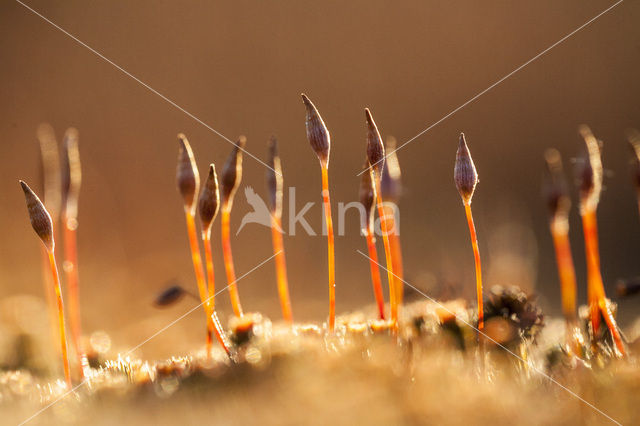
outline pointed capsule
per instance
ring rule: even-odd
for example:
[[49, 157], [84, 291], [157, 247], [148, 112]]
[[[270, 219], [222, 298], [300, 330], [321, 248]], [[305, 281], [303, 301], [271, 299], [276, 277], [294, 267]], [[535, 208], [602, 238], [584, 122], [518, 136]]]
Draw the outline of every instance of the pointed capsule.
[[563, 172], [562, 161], [559, 151], [555, 149], [548, 149], [545, 153], [545, 161], [546, 165], [545, 172], [545, 177], [543, 187], [543, 194], [546, 200], [550, 213], [552, 217], [567, 217], [568, 215], [571, 203], [568, 191], [567, 183]]
[[165, 307], [170, 306], [176, 303], [182, 299], [187, 293], [183, 287], [178, 284], [173, 284], [165, 289], [157, 295], [154, 300], [153, 305], [157, 307]]
[[269, 207], [271, 212], [275, 217], [280, 218], [282, 214], [283, 181], [280, 158], [278, 154], [277, 139], [273, 135], [269, 141], [268, 145], [269, 155], [268, 164], [271, 168], [266, 170], [266, 177]]
[[185, 135], [181, 133], [178, 134], [179, 148], [178, 160], [176, 176], [178, 189], [183, 198], [184, 205], [185, 209], [194, 212], [196, 205], [196, 195], [199, 189], [199, 174], [191, 147]]
[[82, 179], [80, 158], [78, 146], [78, 131], [74, 128], [69, 128], [66, 132], [63, 140], [62, 173], [62, 202], [63, 214], [67, 220], [75, 220], [77, 217], [78, 205], [78, 201]]
[[214, 164], [210, 164], [208, 175], [201, 192], [198, 203], [198, 210], [202, 226], [202, 232], [206, 233], [210, 232], [211, 225], [213, 222], [219, 211], [220, 199], [217, 176]]
[[37, 196], [24, 181], [20, 180], [20, 184], [24, 193], [31, 225], [49, 252], [53, 252], [55, 245], [53, 235], [53, 227], [51, 218], [44, 205]]
[[454, 170], [454, 180], [457, 188], [460, 194], [464, 204], [470, 204], [476, 186], [478, 182], [478, 175], [467, 145], [464, 133], [461, 133], [459, 137], [459, 141]]
[[233, 202], [233, 198], [242, 178], [242, 150], [246, 143], [246, 139], [244, 136], [240, 136], [229, 156], [223, 168], [221, 176], [221, 196], [223, 205], [231, 206]]
[[640, 278], [636, 277], [631, 279], [622, 279], [617, 282], [616, 288], [616, 292], [619, 297], [624, 297], [634, 295], [640, 293]]
[[372, 166], [372, 171], [379, 176], [381, 176], [385, 160], [385, 151], [383, 143], [376, 124], [369, 109], [365, 107], [365, 113], [367, 129], [367, 158], [370, 166]]
[[43, 201], [47, 209], [50, 213], [52, 217], [57, 218], [60, 212], [61, 200], [61, 188], [60, 161], [57, 144], [54, 131], [51, 125], [43, 123], [38, 126], [37, 133], [37, 137], [40, 147], [41, 173], [44, 194]]
[[585, 124], [579, 127], [579, 132], [585, 141], [586, 147], [586, 157], [582, 163], [582, 168], [579, 172], [580, 186], [581, 209], [585, 210], [595, 210], [598, 204], [602, 188], [603, 174], [603, 169], [599, 143], [590, 130]]
[[633, 182], [638, 192], [640, 193], [640, 131], [633, 129], [629, 129], [627, 132], [627, 136], [630, 146], [632, 150], [633, 157], [632, 162], [632, 176]]
[[305, 94], [302, 94], [302, 99], [306, 109], [306, 128], [308, 141], [318, 157], [321, 163], [324, 167], [328, 167], [330, 152], [330, 134], [323, 120], [315, 106]]
[[375, 186], [372, 177], [371, 167], [368, 164], [368, 160], [365, 160], [364, 171], [361, 176], [361, 181], [359, 191], [359, 199], [364, 208], [364, 215], [362, 219], [362, 228], [364, 231], [372, 229], [374, 216], [374, 209], [376, 202]]
[[395, 203], [399, 201], [402, 192], [401, 177], [401, 173], [396, 151], [396, 138], [391, 137], [387, 140], [386, 147], [386, 161], [385, 159], [381, 180], [381, 186], [380, 188], [382, 200]]

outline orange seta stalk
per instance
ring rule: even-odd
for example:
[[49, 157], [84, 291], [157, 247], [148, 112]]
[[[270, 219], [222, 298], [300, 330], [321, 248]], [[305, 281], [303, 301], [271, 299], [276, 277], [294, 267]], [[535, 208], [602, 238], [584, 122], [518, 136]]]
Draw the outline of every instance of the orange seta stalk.
[[384, 248], [389, 287], [390, 316], [394, 330], [397, 330], [398, 326], [398, 305], [396, 285], [396, 276], [394, 272], [392, 253], [390, 243], [388, 228], [388, 224], [382, 200], [380, 196], [380, 176], [374, 172], [374, 180], [376, 187], [376, 194], [378, 214], [379, 215]]
[[213, 326], [210, 315], [207, 286], [203, 272], [203, 267], [199, 249], [195, 221], [195, 214], [190, 210], [185, 210], [185, 214], [191, 255], [198, 289], [201, 302], [202, 302], [207, 320], [207, 331], [206, 348], [207, 354], [210, 354], [212, 346], [212, 340]]
[[460, 133], [459, 140], [454, 169], [454, 180], [459, 193], [462, 199], [465, 209], [465, 213], [469, 229], [471, 242], [474, 255], [476, 282], [478, 321], [478, 338], [480, 338], [484, 325], [483, 295], [480, 257], [475, 227], [472, 214], [471, 205], [472, 198], [478, 181], [478, 175], [467, 145], [464, 133]]
[[550, 212], [550, 231], [552, 236], [561, 289], [562, 308], [566, 326], [566, 341], [569, 348], [576, 353], [581, 353], [582, 336], [577, 324], [576, 308], [577, 288], [575, 270], [571, 252], [569, 237], [569, 222], [568, 218], [571, 204], [566, 182], [563, 174], [560, 153], [554, 149], [550, 149], [545, 152], [546, 168], [546, 179], [544, 187], [547, 202]]
[[277, 279], [277, 285], [281, 308], [283, 317], [286, 322], [292, 324], [293, 320], [289, 293], [285, 254], [284, 250], [282, 224], [281, 220], [282, 214], [283, 184], [282, 169], [277, 147], [277, 139], [273, 135], [268, 143], [269, 151], [269, 168], [266, 173], [266, 177], [270, 215], [273, 249], [274, 254]]
[[288, 282], [286, 264], [283, 241], [281, 230], [282, 228], [281, 219], [272, 215], [271, 221], [273, 249], [275, 256], [275, 260], [278, 290], [283, 317], [288, 323], [292, 323], [293, 319], [290, 299], [288, 287]]
[[55, 245], [52, 219], [41, 201], [25, 182], [19, 181], [24, 193], [30, 220], [32, 227], [42, 242], [47, 251], [51, 276], [55, 291], [58, 316], [58, 323], [61, 351], [65, 380], [69, 390], [72, 385], [67, 348], [63, 300], [58, 271], [55, 258]]
[[577, 288], [575, 270], [572, 257], [567, 229], [567, 226], [560, 223], [555, 219], [550, 226], [556, 257], [561, 287], [562, 309], [568, 326], [575, 326], [576, 318], [576, 308]]
[[306, 128], [307, 138], [312, 148], [317, 156], [321, 166], [323, 207], [327, 232], [328, 258], [329, 310], [328, 328], [329, 332], [333, 332], [335, 325], [335, 263], [333, 227], [331, 213], [329, 190], [328, 169], [330, 153], [330, 134], [325, 124], [316, 107], [306, 95], [302, 94], [302, 99], [306, 109]]
[[328, 166], [325, 162], [321, 164], [322, 176], [322, 193], [324, 210], [327, 232], [328, 256], [329, 303], [329, 330], [333, 332], [335, 325], [335, 255], [333, 226], [332, 222], [328, 176]]
[[57, 312], [55, 288], [51, 278], [49, 259], [48, 251], [43, 247], [41, 259], [42, 261], [42, 269], [45, 297], [47, 302], [52, 341], [57, 341], [59, 338], [59, 333], [57, 323]]
[[239, 295], [231, 247], [230, 234], [230, 215], [233, 203], [233, 199], [242, 177], [242, 151], [246, 142], [245, 136], [240, 136], [229, 156], [222, 171], [221, 178], [222, 211], [221, 212], [221, 234], [224, 262], [230, 298], [233, 310], [236, 317], [243, 317], [243, 312]]
[[[198, 201], [198, 210], [201, 222], [202, 238], [204, 247], [207, 277], [207, 284], [208, 296], [204, 295], [205, 306], [207, 310], [207, 316], [209, 331], [209, 340], [211, 340], [211, 330], [215, 334], [217, 339], [229, 356], [231, 356], [230, 346], [227, 340], [223, 329], [221, 326], [215, 311], [215, 281], [213, 259], [211, 245], [211, 230], [212, 224], [218, 212], [220, 201], [217, 177], [214, 164], [210, 164], [207, 179], [204, 185]], [[210, 357], [210, 350], [208, 354]]]
[[80, 373], [82, 378], [85, 376], [84, 372], [88, 365], [88, 361], [81, 344], [81, 339], [82, 335], [79, 294], [79, 284], [77, 264], [77, 235], [76, 237], [77, 222], [63, 219], [64, 231], [63, 229], [64, 257], [63, 270], [65, 271], [69, 300], [69, 319], [74, 347], [78, 360]]
[[74, 347], [78, 361], [78, 365], [81, 377], [84, 378], [88, 363], [86, 355], [82, 347], [81, 340], [82, 335], [79, 290], [78, 259], [77, 254], [78, 200], [81, 183], [81, 166], [78, 145], [78, 130], [71, 128], [65, 132], [63, 144], [64, 154], [62, 158], [62, 208], [61, 222], [63, 226], [64, 258], [63, 269], [65, 273], [69, 300], [69, 320]]
[[196, 198], [199, 187], [199, 175], [192, 150], [188, 141], [184, 134], [178, 134], [179, 146], [178, 162], [176, 174], [177, 185], [180, 193], [183, 198], [183, 205], [185, 216], [191, 256], [195, 274], [199, 294], [205, 313], [207, 324], [206, 349], [208, 354], [210, 354], [212, 342], [213, 325], [208, 307], [207, 298], [207, 290], [203, 272], [203, 267], [199, 248], [195, 222]]
[[367, 129], [367, 157], [375, 188], [378, 215], [379, 215], [386, 261], [386, 266], [389, 288], [390, 314], [393, 332], [397, 332], [398, 328], [399, 308], [396, 284], [398, 278], [395, 273], [393, 257], [389, 237], [389, 224], [381, 195], [381, 181], [385, 160], [385, 151], [381, 136], [370, 112], [368, 108], [365, 108], [365, 114]]
[[386, 154], [381, 179], [381, 196], [384, 203], [389, 225], [388, 227], [393, 268], [395, 276], [396, 296], [398, 305], [401, 306], [404, 294], [404, 279], [401, 244], [400, 241], [399, 229], [396, 224], [395, 210], [397, 209], [402, 191], [401, 176], [401, 172], [399, 163], [396, 152], [396, 141], [394, 137], [388, 137], [385, 149]]
[[205, 256], [205, 260], [207, 275], [207, 284], [208, 296], [207, 301], [209, 305], [209, 311], [212, 312], [215, 310], [215, 278], [211, 245], [210, 231], [209, 233], [203, 233], [202, 239], [203, 241]]
[[61, 349], [65, 379], [68, 389], [72, 386], [67, 348], [67, 344], [65, 327], [64, 310], [61, 287], [54, 253], [53, 251], [49, 251], [48, 255], [52, 280], [54, 282], [54, 286], [56, 297], [56, 301], [58, 312], [58, 316], [59, 332]]
[[362, 175], [359, 193], [360, 202], [363, 206], [362, 231], [366, 239], [372, 283], [374, 294], [377, 304], [380, 320], [385, 320], [384, 305], [384, 298], [382, 288], [376, 245], [375, 245], [374, 222], [374, 207], [376, 204], [376, 194], [374, 180], [372, 177], [372, 173], [367, 161]]
[[617, 347], [622, 356], [626, 356], [626, 351], [615, 320], [607, 302], [600, 267], [597, 230], [597, 223], [595, 210], [585, 212], [582, 216], [583, 226], [583, 230], [585, 238], [585, 248], [587, 260], [587, 275], [588, 297], [591, 321], [595, 335], [599, 329], [600, 321], [600, 314], [603, 317]]
[[474, 255], [475, 268], [477, 297], [478, 315], [478, 328], [481, 332], [484, 327], [483, 295], [482, 284], [481, 263], [477, 239], [470, 203], [465, 203], [464, 206], [469, 229], [471, 242]]
[[236, 281], [237, 281], [231, 248], [230, 237], [230, 207], [224, 203], [221, 214], [221, 233], [225, 270], [229, 287], [230, 297], [234, 314], [238, 317], [243, 316], [243, 310], [239, 298], [239, 294]]
[[392, 262], [393, 264], [393, 269], [396, 279], [395, 285], [396, 287], [396, 296], [398, 305], [401, 306], [403, 301], [404, 293], [404, 277], [401, 246], [399, 234], [395, 232], [396, 226], [395, 218], [393, 217], [393, 213], [391, 213], [391, 224], [389, 228], [392, 230], [389, 235]]
[[580, 211], [582, 219], [587, 265], [587, 292], [591, 324], [593, 333], [596, 337], [600, 327], [600, 317], [603, 317], [619, 352], [622, 356], [626, 356], [626, 351], [615, 320], [609, 307], [604, 288], [600, 266], [600, 258], [599, 254], [596, 212], [602, 187], [603, 169], [599, 143], [588, 127], [583, 125], [579, 130], [586, 143], [587, 151], [587, 157], [584, 162], [581, 175], [580, 196]]
[[372, 230], [368, 228], [364, 230], [367, 244], [372, 281], [373, 288], [379, 313], [379, 319], [383, 320], [385, 319], [384, 308], [384, 300], [381, 281], [381, 278], [378, 265], [378, 257]]
[[[219, 343], [224, 349], [228, 356], [231, 356], [231, 346], [226, 336], [223, 328], [218, 318], [215, 308], [215, 291], [214, 272], [211, 245], [210, 232], [208, 232], [205, 237], [203, 234], [203, 242], [205, 246], [205, 254], [207, 270], [208, 290], [208, 296], [206, 299], [206, 303], [208, 311], [208, 322]], [[211, 331], [208, 334], [208, 344], [211, 339]]]

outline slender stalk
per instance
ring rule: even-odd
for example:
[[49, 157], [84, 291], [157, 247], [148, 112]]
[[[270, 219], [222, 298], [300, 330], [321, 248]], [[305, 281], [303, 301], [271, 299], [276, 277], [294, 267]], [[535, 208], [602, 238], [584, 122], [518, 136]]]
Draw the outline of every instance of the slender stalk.
[[41, 201], [25, 182], [21, 181], [19, 182], [24, 193], [29, 216], [32, 227], [44, 245], [47, 251], [52, 281], [54, 283], [57, 302], [59, 333], [65, 378], [68, 387], [71, 388], [71, 379], [67, 349], [67, 342], [65, 328], [64, 309], [59, 277], [54, 253], [55, 245], [53, 226], [52, 220], [50, 215]]
[[398, 309], [397, 292], [395, 284], [396, 282], [396, 277], [394, 271], [391, 248], [390, 245], [387, 220], [382, 200], [380, 194], [380, 175], [374, 171], [374, 179], [376, 190], [377, 207], [380, 220], [386, 263], [387, 275], [389, 286], [390, 316], [392, 323], [392, 328], [397, 332], [398, 324]]
[[330, 134], [325, 124], [316, 107], [306, 95], [302, 94], [302, 99], [306, 109], [306, 130], [309, 143], [320, 161], [322, 177], [322, 191], [324, 212], [327, 229], [329, 289], [329, 315], [328, 328], [331, 333], [334, 330], [335, 322], [335, 269], [334, 238], [329, 194], [328, 171], [331, 144], [330, 139]]
[[608, 304], [601, 275], [596, 212], [602, 190], [603, 170], [599, 141], [595, 137], [587, 126], [583, 125], [578, 129], [585, 142], [587, 150], [587, 156], [584, 161], [581, 173], [580, 192], [580, 211], [582, 218], [583, 230], [587, 263], [587, 292], [593, 336], [597, 336], [600, 326], [600, 315], [603, 316], [617, 348], [622, 356], [627, 354], [615, 320]]
[[476, 232], [471, 209], [470, 203], [465, 203], [465, 212], [469, 229], [471, 242], [474, 255], [476, 280], [478, 315], [478, 330], [482, 331], [484, 327], [483, 295], [482, 284], [481, 264], [479, 251]]
[[365, 236], [369, 255], [369, 260], [371, 275], [373, 289], [378, 308], [380, 321], [385, 319], [384, 308], [384, 299], [379, 268], [374, 229], [375, 206], [377, 205], [376, 192], [372, 169], [369, 165], [367, 157], [365, 164], [365, 171], [362, 175], [359, 191], [359, 198], [364, 210], [362, 220], [362, 232]]
[[[465, 213], [469, 229], [474, 256], [476, 281], [478, 319], [478, 340], [480, 344], [480, 350], [484, 353], [484, 339], [481, 338], [484, 325], [484, 318], [482, 286], [481, 265], [476, 232], [471, 207], [472, 198], [478, 181], [478, 175], [468, 147], [466, 141], [464, 133], [460, 133], [454, 168], [454, 181], [463, 202], [465, 209]], [[484, 366], [484, 356], [482, 362]]]
[[382, 198], [382, 185], [381, 183], [384, 165], [386, 161], [384, 145], [376, 124], [369, 109], [365, 107], [365, 115], [367, 130], [367, 159], [375, 189], [376, 201], [378, 213], [380, 220], [386, 262], [387, 276], [389, 284], [389, 292], [391, 324], [393, 332], [397, 334], [398, 326], [398, 303], [396, 285], [396, 278], [393, 257], [389, 237], [389, 226]]
[[232, 357], [233, 355], [231, 351], [231, 344], [227, 338], [223, 328], [215, 311], [213, 309], [210, 318], [214, 326], [215, 335], [219, 343], [223, 348], [228, 356]]
[[563, 171], [560, 152], [554, 149], [548, 149], [545, 153], [545, 163], [546, 161], [544, 192], [550, 213], [550, 229], [553, 241], [560, 283], [562, 306], [566, 329], [565, 337], [568, 348], [576, 354], [582, 354], [582, 334], [577, 324], [576, 305], [577, 288], [575, 270], [572, 257], [569, 238], [569, 214], [571, 206], [571, 201]]
[[402, 256], [399, 234], [396, 231], [396, 224], [393, 209], [386, 207], [387, 212], [386, 214], [389, 224], [388, 229], [390, 230], [389, 235], [389, 240], [395, 281], [396, 299], [399, 307], [402, 305], [404, 290], [404, 280]]
[[380, 271], [379, 273], [378, 259], [374, 236], [370, 227], [365, 227], [365, 235], [367, 244], [369, 259], [373, 289], [376, 300], [379, 313], [379, 319], [383, 320], [385, 319], [384, 308], [384, 298], [382, 289]]
[[230, 241], [230, 209], [229, 205], [225, 203], [222, 208], [221, 217], [221, 233], [225, 268], [232, 307], [235, 315], [239, 317], [243, 316], [243, 312], [239, 297], [239, 293], [237, 288], [236, 277]]
[[231, 303], [236, 317], [243, 317], [243, 312], [237, 287], [237, 282], [231, 249], [230, 234], [230, 214], [232, 207], [235, 194], [242, 178], [242, 150], [246, 143], [246, 137], [240, 136], [226, 161], [221, 174], [221, 184], [220, 193], [222, 201], [221, 228], [221, 235], [223, 250], [223, 254]]
[[212, 313], [215, 309], [215, 278], [213, 260], [211, 247], [211, 243], [210, 232], [206, 232], [208, 233], [203, 233], [203, 241], [205, 256], [205, 260], [207, 275], [207, 285], [208, 295], [207, 302], [209, 306], [209, 312]]
[[273, 248], [275, 256], [275, 260], [278, 290], [282, 313], [284, 320], [289, 323], [293, 322], [292, 312], [289, 292], [288, 287], [288, 283], [285, 254], [282, 235], [280, 231], [282, 228], [281, 223], [281, 219], [273, 215], [271, 217], [271, 224]]
[[[57, 313], [56, 298], [54, 284], [51, 279], [48, 251], [43, 246], [42, 255], [42, 269], [44, 290], [47, 303], [51, 338], [53, 343], [59, 339], [59, 333], [57, 323]], [[56, 344], [56, 351], [59, 350]]]
[[554, 246], [561, 287], [561, 294], [563, 314], [568, 325], [573, 325], [576, 321], [576, 304], [577, 286], [574, 265], [571, 252], [567, 225], [560, 223], [558, 219], [554, 219], [550, 225]]
[[327, 228], [328, 260], [329, 299], [329, 331], [333, 331], [335, 326], [335, 265], [334, 238], [329, 191], [328, 170], [326, 163], [321, 163], [322, 177], [322, 193], [325, 219]]
[[569, 239], [567, 219], [557, 217], [552, 219], [550, 227], [554, 246], [561, 288], [561, 292], [562, 308], [565, 319], [565, 338], [568, 346], [574, 353], [578, 354], [582, 352], [581, 345], [582, 340], [581, 333], [577, 325], [576, 307], [577, 291], [577, 285], [574, 265], [572, 257]]
[[79, 370], [82, 378], [85, 376], [84, 371], [88, 366], [87, 358], [81, 344], [82, 331], [81, 330], [81, 320], [79, 294], [77, 259], [77, 221], [69, 219], [63, 218], [62, 222], [64, 226], [63, 234], [64, 250], [64, 257], [63, 270], [65, 271], [69, 300], [69, 320], [75, 352], [78, 359]]
[[266, 177], [270, 215], [273, 249], [274, 252], [278, 291], [282, 313], [285, 321], [292, 324], [293, 320], [288, 285], [287, 271], [282, 233], [282, 226], [281, 219], [282, 215], [283, 181], [282, 170], [280, 158], [278, 154], [277, 139], [273, 135], [269, 141], [268, 145], [269, 159]]
[[71, 379], [69, 362], [67, 348], [64, 313], [64, 308], [61, 287], [54, 253], [53, 250], [48, 252], [50, 270], [55, 289], [58, 314], [59, 334], [60, 338], [61, 352], [63, 360], [63, 366], [65, 378], [68, 388], [71, 388], [72, 384]]
[[600, 267], [600, 261], [598, 243], [596, 211], [590, 209], [582, 213], [583, 230], [585, 239], [585, 249], [587, 260], [587, 275], [588, 297], [590, 316], [594, 334], [598, 332], [600, 324], [600, 314], [604, 317], [607, 326], [610, 331], [617, 348], [624, 357], [627, 354], [615, 320], [608, 306], [605, 293]]
[[[205, 248], [206, 270], [207, 268], [208, 296], [206, 299], [206, 305], [208, 312], [208, 324], [209, 324], [218, 341], [228, 355], [231, 356], [230, 345], [223, 328], [220, 323], [215, 310], [215, 285], [213, 261], [211, 247], [210, 228], [208, 232], [203, 233], [203, 241]], [[211, 340], [211, 332], [208, 335], [208, 340]]]
[[77, 250], [78, 202], [81, 186], [82, 176], [80, 156], [78, 146], [78, 130], [69, 127], [65, 133], [63, 144], [63, 151], [61, 173], [61, 195], [62, 207], [61, 222], [63, 226], [64, 258], [63, 269], [65, 273], [69, 299], [69, 320], [75, 352], [78, 359], [78, 365], [81, 377], [84, 378], [85, 369], [88, 368], [88, 362], [81, 343], [81, 322]]
[[195, 221], [195, 215], [193, 211], [185, 209], [185, 216], [192, 260], [193, 265], [200, 298], [207, 320], [207, 331], [206, 348], [207, 354], [210, 354], [212, 347], [212, 341], [213, 325], [210, 314], [207, 286], [203, 272], [203, 267], [198, 244]]
[[[217, 339], [224, 349], [229, 357], [232, 357], [229, 343], [215, 311], [215, 281], [213, 261], [211, 246], [211, 230], [212, 224], [219, 211], [220, 198], [217, 175], [213, 162], [209, 167], [209, 172], [198, 201], [198, 210], [201, 223], [202, 237], [204, 248], [206, 265], [208, 298], [206, 295], [203, 301], [207, 311], [207, 318], [209, 331], [208, 342], [211, 340], [211, 332], [215, 333]], [[210, 357], [210, 350], [207, 355]]]
[[397, 144], [395, 137], [388, 137], [385, 148], [386, 157], [383, 165], [381, 179], [381, 195], [382, 199], [385, 203], [385, 207], [389, 224], [389, 234], [395, 280], [396, 294], [398, 305], [402, 306], [404, 291], [404, 277], [401, 246], [400, 239], [399, 230], [396, 226], [395, 217], [395, 211], [398, 207], [402, 191], [401, 175], [401, 171], [396, 151]]

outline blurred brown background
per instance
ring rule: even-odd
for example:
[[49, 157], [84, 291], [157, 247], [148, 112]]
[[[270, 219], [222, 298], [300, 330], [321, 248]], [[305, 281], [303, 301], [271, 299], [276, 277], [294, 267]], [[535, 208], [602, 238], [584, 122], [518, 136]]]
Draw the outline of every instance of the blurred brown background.
[[[370, 107], [382, 133], [404, 142], [614, 3], [604, 0], [556, 2], [458, 1], [208, 2], [27, 1], [30, 6], [231, 139], [245, 133], [250, 153], [266, 159], [266, 141], [272, 133], [279, 137], [286, 185], [297, 187], [297, 208], [312, 200], [317, 203], [305, 218], [320, 230], [320, 170], [305, 136], [304, 111], [299, 95], [304, 90], [317, 105], [332, 133], [331, 186], [335, 220], [338, 203], [356, 200], [365, 143], [363, 107]], [[19, 177], [38, 186], [38, 145], [34, 134], [40, 121], [53, 124], [60, 140], [67, 126], [79, 128], [84, 181], [80, 204], [79, 249], [84, 329], [112, 332], [116, 349], [132, 347], [195, 304], [191, 300], [161, 312], [149, 306], [154, 295], [172, 277], [195, 290], [180, 199], [175, 188], [176, 133], [187, 133], [203, 174], [209, 161], [222, 167], [231, 145], [14, 1], [4, 0], [0, 6], [0, 133], [2, 137], [0, 165], [0, 299], [23, 293], [41, 296], [40, 245], [28, 223]], [[481, 178], [473, 203], [487, 287], [494, 284], [516, 284], [539, 293], [547, 313], [559, 314], [559, 292], [545, 206], [539, 193], [544, 151], [551, 146], [561, 149], [567, 169], [582, 147], [576, 126], [586, 122], [604, 143], [604, 165], [609, 170], [599, 212], [603, 274], [611, 297], [617, 278], [640, 275], [640, 222], [628, 170], [629, 152], [623, 135], [626, 127], [640, 127], [640, 30], [640, 5], [628, 0], [398, 152], [406, 191], [401, 204], [401, 228], [407, 280], [433, 296], [473, 298], [473, 262], [463, 210], [452, 176], [458, 132], [465, 131]], [[299, 320], [322, 320], [327, 313], [326, 240], [302, 234], [285, 237], [294, 315]], [[373, 302], [367, 263], [355, 250], [365, 248], [354, 209], [349, 211], [346, 236], [337, 238], [337, 299], [339, 313]], [[238, 283], [245, 310], [263, 312], [275, 319], [280, 317], [272, 263], [268, 263]], [[200, 309], [142, 347], [146, 356], [163, 356], [193, 347], [204, 335]], [[269, 229], [249, 224], [232, 242], [239, 276], [272, 255]], [[572, 210], [572, 239], [582, 301], [586, 299], [582, 237], [576, 208]], [[264, 194], [264, 166], [246, 156], [243, 183]], [[232, 222], [234, 233], [249, 208], [241, 189], [236, 200]], [[214, 231], [218, 289], [227, 285], [219, 251], [219, 218]], [[621, 301], [623, 325], [636, 315], [640, 299]], [[224, 318], [231, 312], [226, 292], [218, 300]]]

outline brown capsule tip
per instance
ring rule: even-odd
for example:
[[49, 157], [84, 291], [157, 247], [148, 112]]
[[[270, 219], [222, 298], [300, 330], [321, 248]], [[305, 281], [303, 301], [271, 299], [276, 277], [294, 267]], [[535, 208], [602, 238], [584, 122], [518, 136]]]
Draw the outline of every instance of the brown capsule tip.
[[170, 306], [176, 303], [182, 299], [187, 293], [185, 289], [177, 284], [175, 284], [168, 287], [158, 294], [154, 300], [153, 305], [160, 308]]
[[24, 193], [31, 225], [49, 252], [53, 252], [55, 244], [53, 234], [53, 227], [51, 217], [38, 197], [24, 181], [20, 180], [19, 182]]
[[61, 188], [60, 161], [55, 133], [51, 125], [47, 123], [41, 123], [37, 129], [37, 137], [40, 147], [41, 174], [44, 198], [43, 200], [46, 207], [53, 217], [57, 218], [60, 210], [61, 202]]
[[602, 187], [603, 175], [603, 169], [600, 148], [600, 143], [586, 125], [579, 126], [579, 132], [585, 141], [586, 147], [586, 157], [582, 163], [582, 169], [579, 174], [580, 185], [581, 210], [595, 210], [598, 204]]
[[545, 177], [543, 187], [543, 194], [546, 199], [548, 207], [552, 217], [559, 215], [566, 218], [568, 214], [571, 204], [566, 181], [563, 171], [561, 156], [558, 150], [554, 149], [547, 149], [544, 154], [546, 166], [545, 171]]
[[66, 132], [63, 140], [62, 175], [62, 205], [64, 217], [68, 220], [75, 220], [77, 217], [78, 201], [82, 179], [81, 166], [78, 144], [78, 131], [74, 128], [69, 128]]
[[272, 214], [277, 217], [281, 217], [282, 211], [283, 185], [283, 181], [281, 163], [278, 153], [277, 140], [275, 136], [272, 136], [268, 143], [268, 153], [269, 155], [268, 164], [270, 168], [266, 170], [266, 180], [268, 196], [269, 208]]
[[246, 136], [242, 135], [240, 135], [235, 143], [235, 144], [241, 151], [244, 150], [245, 145], [246, 147], [247, 140]]
[[396, 151], [396, 139], [390, 136], [387, 140], [385, 151], [387, 152], [381, 179], [381, 186], [380, 190], [383, 201], [387, 201], [395, 203], [399, 201], [402, 192], [401, 177], [401, 172]]
[[465, 204], [470, 204], [476, 186], [478, 182], [478, 174], [467, 145], [464, 133], [461, 133], [459, 137], [459, 141], [454, 170], [454, 180], [457, 188]]
[[627, 138], [633, 154], [632, 167], [631, 171], [634, 184], [640, 193], [640, 132], [635, 129], [628, 129], [626, 132]]
[[198, 205], [198, 210], [201, 221], [203, 234], [210, 232], [211, 225], [217, 215], [219, 210], [220, 200], [217, 175], [214, 164], [210, 164], [208, 175], [200, 195]]
[[321, 163], [324, 167], [328, 167], [330, 152], [330, 134], [323, 120], [315, 106], [305, 94], [302, 94], [302, 99], [306, 109], [306, 128], [308, 141], [318, 157]]
[[196, 204], [196, 197], [199, 187], [199, 174], [191, 147], [185, 135], [181, 133], [177, 135], [179, 143], [179, 150], [176, 176], [178, 189], [183, 198], [185, 210], [190, 210], [193, 214]]
[[376, 124], [369, 109], [365, 107], [365, 113], [367, 129], [367, 158], [369, 163], [372, 167], [373, 172], [380, 176], [384, 166], [385, 160], [385, 149], [379, 132]]
[[373, 226], [374, 210], [376, 199], [375, 186], [372, 177], [372, 170], [366, 159], [364, 167], [364, 171], [362, 174], [359, 191], [359, 199], [364, 208], [364, 214], [361, 221], [362, 229], [365, 230], [371, 231]]
[[246, 143], [246, 138], [241, 135], [232, 150], [223, 168], [221, 176], [221, 195], [223, 206], [231, 207], [235, 193], [240, 183], [242, 176], [242, 150]]
[[636, 277], [637, 278], [630, 279], [618, 280], [616, 287], [616, 292], [619, 297], [624, 297], [640, 293], [640, 278]]

